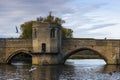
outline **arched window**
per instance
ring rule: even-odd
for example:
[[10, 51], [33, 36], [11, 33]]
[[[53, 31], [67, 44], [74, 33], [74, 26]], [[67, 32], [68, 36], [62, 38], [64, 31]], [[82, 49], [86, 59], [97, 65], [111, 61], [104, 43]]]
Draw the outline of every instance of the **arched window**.
[[53, 38], [55, 38], [55, 29], [53, 29], [55, 28], [51, 29], [50, 33], [50, 37]]

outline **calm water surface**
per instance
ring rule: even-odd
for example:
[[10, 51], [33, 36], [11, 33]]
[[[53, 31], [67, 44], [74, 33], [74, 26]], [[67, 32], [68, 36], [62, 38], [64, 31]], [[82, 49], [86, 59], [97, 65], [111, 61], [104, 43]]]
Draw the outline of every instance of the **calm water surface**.
[[120, 80], [120, 66], [112, 65], [105, 65], [105, 62], [102, 60], [92, 60], [86, 59], [84, 60], [68, 60], [66, 63], [66, 65], [47, 66], [40, 66], [34, 65], [38, 68], [37, 69], [31, 72], [29, 72], [30, 69], [32, 65], [26, 65], [22, 66], [18, 65], [0, 65], [0, 80]]

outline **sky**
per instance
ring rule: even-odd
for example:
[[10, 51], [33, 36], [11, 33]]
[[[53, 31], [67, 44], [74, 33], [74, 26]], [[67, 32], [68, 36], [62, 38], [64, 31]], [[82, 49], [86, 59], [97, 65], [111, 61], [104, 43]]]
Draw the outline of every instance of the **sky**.
[[[76, 38], [91, 38], [102, 39], [106, 38], [111, 39], [120, 39], [120, 0], [0, 0], [0, 38], [14, 38], [19, 37], [19, 36], [21, 33], [20, 29], [20, 25], [24, 23], [25, 22], [32, 20], [36, 20], [37, 17], [42, 16], [44, 17], [47, 16], [50, 11], [52, 11], [52, 14], [57, 17], [59, 17], [66, 21], [67, 22], [62, 25], [67, 28], [71, 28], [74, 32], [73, 33], [73, 37]], [[18, 27], [19, 33], [16, 33], [16, 26]]]

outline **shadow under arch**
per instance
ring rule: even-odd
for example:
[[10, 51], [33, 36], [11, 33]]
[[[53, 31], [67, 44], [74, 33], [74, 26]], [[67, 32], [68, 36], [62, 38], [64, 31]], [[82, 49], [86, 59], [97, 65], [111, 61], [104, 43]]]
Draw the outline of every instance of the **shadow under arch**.
[[32, 55], [29, 51], [23, 50], [19, 50], [14, 52], [6, 59], [6, 63], [9, 63], [7, 64], [11, 63], [11, 60], [16, 56], [20, 54], [25, 54], [31, 57], [32, 60]]
[[107, 59], [101, 54], [97, 51], [93, 49], [89, 48], [79, 48], [77, 49], [76, 49], [68, 53], [64, 56], [62, 62], [63, 60], [63, 65], [65, 63], [68, 58], [72, 55], [77, 53], [78, 52], [82, 51], [87, 50], [97, 53], [100, 57], [102, 60], [103, 58], [107, 65]]

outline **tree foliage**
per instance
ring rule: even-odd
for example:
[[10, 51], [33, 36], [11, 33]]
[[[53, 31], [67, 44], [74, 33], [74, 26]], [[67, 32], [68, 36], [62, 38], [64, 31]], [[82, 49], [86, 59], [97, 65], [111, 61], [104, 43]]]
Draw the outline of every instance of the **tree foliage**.
[[73, 33], [72, 35], [73, 31], [72, 29], [62, 27], [62, 38], [72, 38], [73, 37]]
[[37, 22], [35, 21], [29, 21], [27, 22], [26, 22], [20, 26], [21, 32], [22, 30], [22, 35], [21, 33], [20, 38], [32, 38], [32, 26], [34, 22]]
[[33, 23], [40, 22], [45, 22], [54, 23], [60, 25], [62, 28], [62, 38], [70, 38], [74, 35], [72, 35], [73, 31], [72, 29], [62, 27], [62, 24], [66, 22], [60, 18], [56, 17], [51, 15], [51, 11], [48, 16], [44, 18], [42, 17], [38, 17], [37, 20], [33, 21], [29, 21], [24, 23], [20, 26], [20, 28], [22, 32], [22, 35], [21, 33], [20, 38], [32, 38], [32, 27]]

